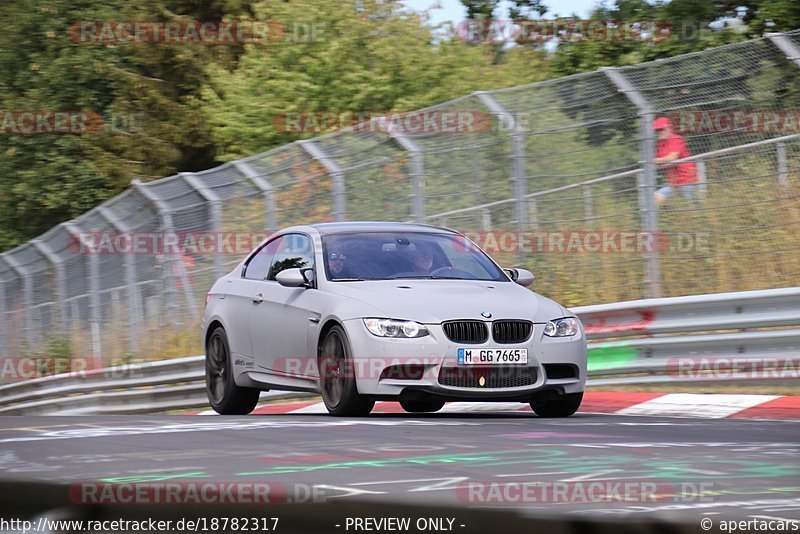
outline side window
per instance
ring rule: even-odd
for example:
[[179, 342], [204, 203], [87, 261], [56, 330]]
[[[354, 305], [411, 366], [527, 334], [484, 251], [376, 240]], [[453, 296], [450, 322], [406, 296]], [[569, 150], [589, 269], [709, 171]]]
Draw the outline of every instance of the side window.
[[262, 281], [266, 279], [267, 273], [277, 250], [280, 248], [280, 241], [284, 238], [279, 238], [270, 242], [257, 251], [249, 260], [245, 268], [244, 277], [248, 279], [258, 280]]
[[295, 268], [308, 268], [313, 267], [313, 250], [311, 241], [307, 236], [300, 234], [288, 234], [279, 238], [280, 243], [277, 248], [271, 262], [267, 276], [267, 280], [275, 280], [278, 273], [286, 269]]

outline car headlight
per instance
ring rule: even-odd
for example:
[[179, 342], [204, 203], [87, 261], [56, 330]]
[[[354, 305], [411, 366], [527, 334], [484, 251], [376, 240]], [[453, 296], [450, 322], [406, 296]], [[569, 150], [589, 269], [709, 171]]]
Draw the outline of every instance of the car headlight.
[[579, 324], [577, 318], [563, 318], [547, 322], [544, 331], [544, 335], [551, 337], [565, 337], [572, 336], [578, 333], [579, 329]]
[[374, 335], [379, 337], [402, 338], [417, 338], [425, 336], [429, 333], [425, 326], [417, 322], [401, 320], [381, 318], [365, 318], [364, 323], [368, 330]]

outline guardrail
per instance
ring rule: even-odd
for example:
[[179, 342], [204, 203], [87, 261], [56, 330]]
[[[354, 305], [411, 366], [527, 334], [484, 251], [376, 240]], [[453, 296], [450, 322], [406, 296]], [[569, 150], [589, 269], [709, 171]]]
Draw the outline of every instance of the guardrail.
[[797, 379], [800, 366], [800, 287], [643, 300], [574, 308], [574, 312], [582, 319], [589, 342], [589, 374], [591, 386], [677, 382], [704, 382]]
[[[78, 415], [155, 413], [175, 410], [208, 407], [205, 386], [204, 356], [193, 356], [183, 358], [56, 375], [0, 386], [0, 415]], [[311, 396], [305, 393], [268, 391], [261, 394], [262, 401], [304, 397]]]
[[[644, 300], [573, 308], [583, 322], [589, 343], [589, 386], [668, 383], [797, 379], [800, 366], [800, 287], [792, 288]], [[154, 413], [207, 406], [204, 381], [204, 356], [182, 358], [46, 377], [0, 386], [0, 415], [27, 414], [60, 414], [69, 415]], [[293, 392], [263, 392], [261, 401], [305, 397], [312, 394]]]

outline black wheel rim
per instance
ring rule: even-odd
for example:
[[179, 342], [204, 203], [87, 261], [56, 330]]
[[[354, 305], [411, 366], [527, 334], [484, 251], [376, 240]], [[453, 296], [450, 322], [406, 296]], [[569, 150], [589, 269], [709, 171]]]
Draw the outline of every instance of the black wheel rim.
[[209, 392], [213, 403], [217, 404], [221, 402], [224, 396], [225, 384], [227, 373], [227, 352], [223, 340], [219, 334], [215, 334], [209, 341], [207, 349], [207, 373]]
[[327, 337], [323, 346], [321, 359], [323, 366], [322, 372], [323, 376], [323, 389], [326, 397], [330, 405], [334, 407], [338, 405], [342, 398], [345, 386], [345, 374], [344, 369], [345, 357], [343, 345], [339, 336], [335, 333], [331, 333]]

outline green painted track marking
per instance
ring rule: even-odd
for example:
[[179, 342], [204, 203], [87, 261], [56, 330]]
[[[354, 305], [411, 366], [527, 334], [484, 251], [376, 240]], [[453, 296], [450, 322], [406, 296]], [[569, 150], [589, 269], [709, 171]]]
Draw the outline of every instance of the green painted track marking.
[[638, 353], [636, 349], [625, 343], [611, 346], [599, 346], [588, 350], [588, 370], [591, 371], [609, 369], [627, 364], [634, 361], [638, 358]]
[[[574, 474], [587, 474], [617, 466], [623, 468], [624, 474], [620, 478], [649, 478], [663, 480], [685, 480], [690, 479], [705, 480], [742, 479], [772, 477], [800, 477], [800, 466], [788, 465], [763, 466], [761, 460], [723, 459], [706, 459], [693, 463], [684, 460], [644, 459], [640, 460], [631, 455], [597, 456], [565, 459], [566, 452], [562, 449], [554, 447], [531, 449], [486, 451], [482, 453], [444, 454], [424, 455], [398, 458], [335, 462], [317, 464], [277, 466], [259, 471], [237, 472], [237, 476], [271, 475], [362, 468], [378, 468], [394, 466], [406, 467], [457, 463], [474, 465], [480, 468], [514, 465], [533, 465], [547, 469], [555, 469]], [[711, 468], [715, 473], [706, 473]]]
[[150, 474], [136, 474], [128, 476], [101, 478], [100, 481], [110, 483], [139, 483], [150, 482], [169, 481], [177, 479], [196, 478], [209, 478], [209, 475], [202, 471], [195, 471], [197, 472], [174, 473]]
[[[386, 459], [376, 459], [315, 464], [300, 466], [278, 466], [264, 470], [236, 473], [240, 476], [264, 475], [307, 472], [334, 469], [349, 469], [361, 467], [384, 467], [392, 465], [421, 465], [463, 463], [478, 463], [481, 467], [534, 462], [542, 457], [552, 457], [565, 455], [566, 451], [556, 450], [534, 449], [523, 449], [508, 451], [488, 451], [477, 454], [473, 453], [425, 455]], [[509, 458], [509, 456], [520, 455], [527, 455], [524, 459]]]

